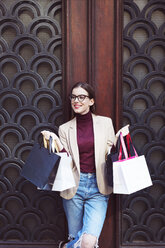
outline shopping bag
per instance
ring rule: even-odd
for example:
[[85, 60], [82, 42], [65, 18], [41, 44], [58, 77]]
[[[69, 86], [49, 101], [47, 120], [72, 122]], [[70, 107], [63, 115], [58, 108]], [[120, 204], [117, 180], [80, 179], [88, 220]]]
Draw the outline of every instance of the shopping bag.
[[[117, 141], [116, 146], [113, 145], [111, 150], [109, 154], [107, 156], [106, 163], [106, 167], [107, 181], [109, 186], [113, 187], [113, 162], [117, 161], [119, 157], [119, 152], [121, 152], [122, 150], [122, 159], [126, 158], [124, 156], [124, 155], [121, 143], [120, 140], [120, 136]], [[130, 134], [125, 137], [124, 136], [124, 141], [125, 140], [129, 155], [129, 157], [131, 156], [135, 156], [135, 154], [131, 138]]]
[[[134, 146], [133, 149], [135, 153], [135, 156], [132, 156], [128, 157], [128, 154], [126, 146], [121, 132], [120, 136], [120, 139], [124, 153], [125, 159], [121, 159], [121, 149], [119, 153], [119, 157], [118, 161], [113, 162], [113, 193], [118, 194], [129, 194], [133, 193], [150, 186], [152, 185], [152, 181], [149, 172], [147, 164], [144, 155], [140, 156], [138, 156]], [[130, 138], [128, 134], [128, 138], [129, 140]]]
[[74, 178], [71, 167], [72, 161], [72, 159], [70, 155], [69, 155], [65, 152], [60, 152], [62, 153], [58, 153], [58, 154], [61, 158], [57, 172], [52, 188], [52, 191], [62, 191], [76, 186]]
[[[50, 176], [51, 178], [51, 173], [55, 174], [57, 170], [61, 157], [60, 156], [56, 154], [51, 152], [51, 144], [48, 150], [47, 148], [41, 146], [41, 145], [36, 143], [31, 150], [27, 159], [26, 160], [21, 172], [21, 176], [22, 176], [31, 182], [38, 187], [42, 189], [47, 183], [49, 179]], [[52, 142], [50, 138], [50, 143]]]

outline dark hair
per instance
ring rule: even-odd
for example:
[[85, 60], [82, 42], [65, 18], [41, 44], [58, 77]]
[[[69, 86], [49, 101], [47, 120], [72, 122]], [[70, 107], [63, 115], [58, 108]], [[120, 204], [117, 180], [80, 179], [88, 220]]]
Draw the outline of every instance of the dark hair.
[[94, 90], [92, 86], [85, 82], [79, 82], [75, 83], [72, 87], [70, 91], [70, 95], [71, 95], [74, 88], [76, 88], [80, 87], [87, 91], [90, 99], [94, 99], [94, 103], [91, 107], [90, 105], [90, 110], [93, 114], [96, 110], [96, 105], [95, 98], [95, 94]]

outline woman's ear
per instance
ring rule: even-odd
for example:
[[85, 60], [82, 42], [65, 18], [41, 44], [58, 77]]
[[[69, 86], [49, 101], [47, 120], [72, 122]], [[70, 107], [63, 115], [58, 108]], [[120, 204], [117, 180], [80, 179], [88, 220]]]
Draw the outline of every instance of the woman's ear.
[[89, 105], [92, 106], [94, 103], [94, 99], [92, 99], [94, 98], [90, 99], [90, 101]]

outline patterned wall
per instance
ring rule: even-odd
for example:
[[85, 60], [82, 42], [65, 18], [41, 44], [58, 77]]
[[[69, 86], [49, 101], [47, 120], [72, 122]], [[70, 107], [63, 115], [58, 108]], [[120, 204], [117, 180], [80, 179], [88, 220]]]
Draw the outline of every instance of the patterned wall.
[[165, 35], [165, 1], [161, 0], [157, 1], [153, 0], [124, 0], [124, 30], [123, 34], [124, 38], [124, 66], [123, 71], [124, 75], [123, 96], [123, 104], [124, 124], [130, 123], [131, 127], [131, 131], [135, 145], [139, 154], [145, 154], [153, 182], [153, 186], [129, 196], [124, 196], [121, 198], [122, 202], [121, 207], [121, 222], [122, 234], [121, 245], [137, 245], [145, 247], [153, 247], [156, 243], [165, 248]]
[[29, 152], [34, 142], [41, 140], [40, 130], [47, 129], [57, 131], [59, 124], [62, 123], [62, 113], [61, 58], [61, 0], [24, 0], [20, 1], [12, 0], [2, 0], [0, 3], [0, 244], [4, 242], [15, 242], [18, 244], [23, 241], [28, 242], [51, 243], [63, 238], [66, 232], [65, 227], [65, 220], [61, 202], [58, 193], [51, 193], [39, 191], [32, 184], [20, 177], [20, 171]]

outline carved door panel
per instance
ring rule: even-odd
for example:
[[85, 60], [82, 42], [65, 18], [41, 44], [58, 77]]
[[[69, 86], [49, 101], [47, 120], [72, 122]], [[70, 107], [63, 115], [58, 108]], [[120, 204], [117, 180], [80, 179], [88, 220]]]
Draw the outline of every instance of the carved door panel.
[[165, 247], [165, 155], [165, 92], [165, 74], [164, 70], [165, 46], [164, 34], [165, 24], [165, 0], [155, 1], [129, 1], [124, 1], [124, 7], [123, 52], [124, 57], [123, 60], [123, 124], [131, 124], [131, 131], [134, 143], [139, 154], [144, 154], [146, 158], [153, 182], [153, 186], [138, 192], [129, 196], [124, 196], [120, 198], [119, 209], [120, 212], [119, 217], [120, 221], [119, 226], [120, 238], [118, 243], [119, 247]]
[[62, 52], [61, 45], [61, 27], [62, 9], [60, 0], [51, 1], [47, 0], [30, 1], [15, 1], [6, 0], [0, 2], [0, 247], [6, 247], [13, 244], [11, 247], [23, 247], [23, 245], [31, 247], [53, 247], [57, 240], [65, 238], [66, 232], [66, 223], [61, 201], [58, 193], [54, 193], [39, 191], [29, 182], [20, 177], [20, 171], [29, 152], [34, 142], [41, 141], [40, 130], [47, 129], [57, 132], [58, 126], [63, 122], [62, 79], [61, 57]]

